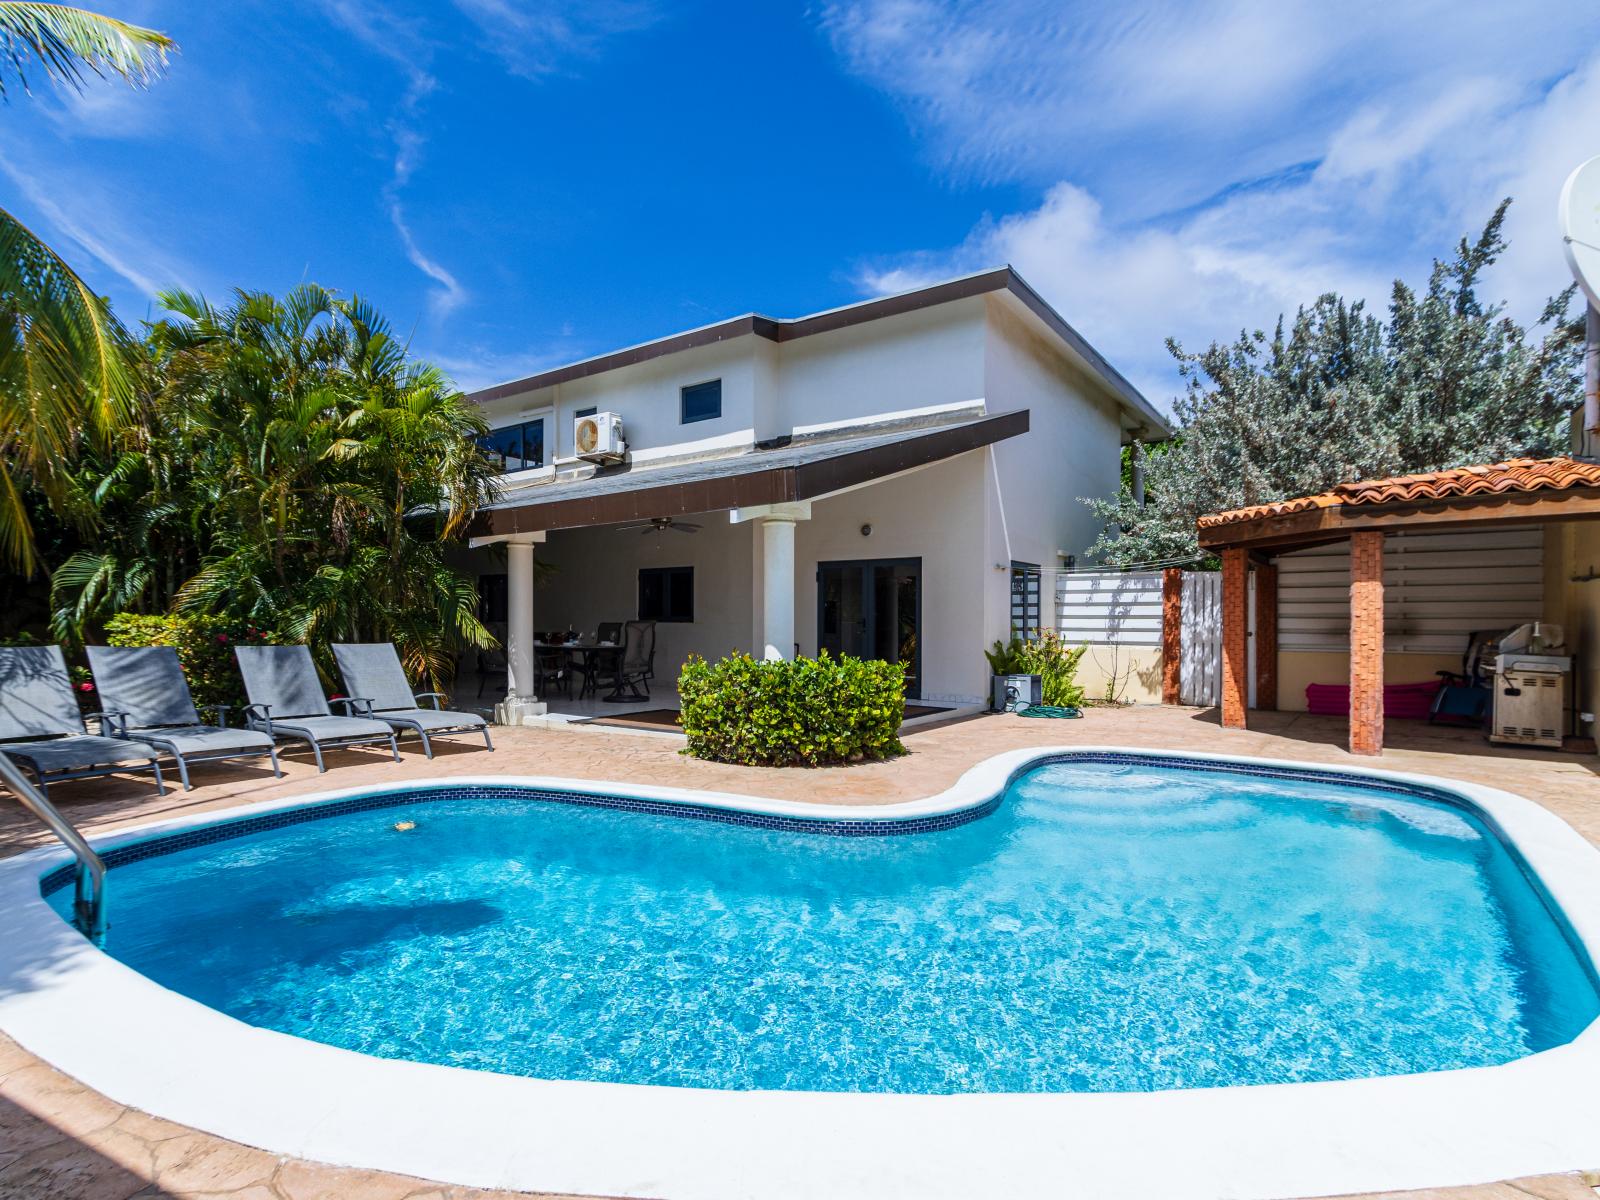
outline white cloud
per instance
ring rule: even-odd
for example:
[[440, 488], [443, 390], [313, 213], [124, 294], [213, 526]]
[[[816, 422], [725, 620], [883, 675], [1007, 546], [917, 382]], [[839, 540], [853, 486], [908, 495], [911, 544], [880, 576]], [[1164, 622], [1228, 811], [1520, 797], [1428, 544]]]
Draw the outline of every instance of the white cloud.
[[125, 214], [117, 197], [91, 181], [49, 168], [37, 162], [21, 162], [0, 150], [0, 171], [48, 225], [47, 241], [81, 273], [88, 274], [76, 257], [80, 253], [94, 259], [149, 301], [161, 290], [191, 286], [191, 269], [160, 249], [158, 235]]
[[486, 47], [514, 74], [536, 80], [561, 71], [572, 59], [592, 57], [607, 39], [645, 29], [660, 17], [655, 4], [644, 0], [589, 0], [581, 6], [554, 0], [455, 0], [456, 7], [476, 25]]
[[404, 246], [409, 261], [438, 285], [430, 295], [430, 311], [435, 320], [441, 320], [463, 304], [468, 298], [467, 292], [452, 273], [421, 250], [406, 222], [402, 206], [397, 199], [390, 198], [389, 210], [391, 220]]
[[[1158, 403], [1169, 401], [1178, 383], [1162, 339], [1171, 334], [1191, 348], [1262, 326], [1327, 290], [1362, 297], [1381, 310], [1396, 275], [1423, 284], [1431, 257], [1448, 255], [1459, 236], [1476, 233], [1502, 196], [1515, 198], [1506, 229], [1512, 248], [1488, 283], [1525, 320], [1568, 282], [1554, 229], [1554, 200], [1568, 169], [1600, 148], [1600, 52], [1594, 39], [1550, 31], [1570, 10], [1534, 5], [1512, 21], [1487, 6], [1390, 5], [1361, 7], [1213, 3], [1204, 8], [1215, 29], [1159, 3], [1133, 14], [1041, 17], [1044, 7], [1005, 0], [981, 11], [963, 1], [876, 0], [828, 9], [827, 24], [848, 65], [889, 88], [955, 175], [976, 171], [1019, 178], [1042, 172], [1051, 183], [1036, 208], [982, 221], [958, 246], [883, 258], [859, 271], [864, 291], [888, 290], [1009, 261]], [[994, 94], [1008, 72], [1015, 94]]]

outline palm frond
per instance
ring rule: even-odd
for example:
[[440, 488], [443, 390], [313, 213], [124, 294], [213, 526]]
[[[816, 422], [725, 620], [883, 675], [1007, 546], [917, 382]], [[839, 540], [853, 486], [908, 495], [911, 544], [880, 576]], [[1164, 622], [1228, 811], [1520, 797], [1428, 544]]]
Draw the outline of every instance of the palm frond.
[[[38, 68], [49, 80], [81, 90], [87, 72], [100, 77], [115, 76], [135, 86], [145, 86], [165, 69], [168, 53], [177, 47], [167, 35], [76, 7], [23, 0], [0, 0], [0, 61], [6, 62], [25, 91], [29, 91], [28, 72]], [[0, 70], [0, 97], [5, 93], [5, 72]]]

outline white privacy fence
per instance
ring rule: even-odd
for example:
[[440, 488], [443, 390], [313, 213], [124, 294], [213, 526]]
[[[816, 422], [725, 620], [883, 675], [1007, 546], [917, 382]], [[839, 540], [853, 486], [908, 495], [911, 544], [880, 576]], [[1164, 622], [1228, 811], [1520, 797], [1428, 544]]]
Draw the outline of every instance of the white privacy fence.
[[1160, 572], [1082, 572], [1060, 574], [1056, 577], [1057, 629], [1067, 643], [1115, 644], [1130, 646], [1160, 646], [1162, 642], [1162, 577]]
[[1209, 706], [1221, 704], [1221, 653], [1222, 631], [1221, 573], [1184, 571], [1182, 575], [1179, 702], [1186, 705]]
[[[1057, 630], [1068, 643], [1133, 648], [1161, 648], [1163, 644], [1163, 575], [1162, 571], [1125, 572], [1064, 572], [1055, 578]], [[1179, 694], [1180, 703], [1205, 706], [1220, 703], [1221, 637], [1221, 578], [1216, 572], [1184, 572], [1182, 577]]]

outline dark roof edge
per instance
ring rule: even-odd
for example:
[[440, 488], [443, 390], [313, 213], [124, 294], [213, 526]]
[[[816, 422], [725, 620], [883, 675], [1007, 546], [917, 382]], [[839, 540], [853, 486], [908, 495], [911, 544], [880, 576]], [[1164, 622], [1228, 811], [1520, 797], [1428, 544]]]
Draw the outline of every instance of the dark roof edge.
[[1171, 433], [1166, 420], [1142, 394], [1008, 265], [896, 294], [875, 298], [794, 319], [776, 319], [752, 313], [575, 362], [469, 393], [468, 399], [483, 403], [608, 372], [679, 352], [743, 336], [756, 335], [780, 343], [998, 291], [1010, 291], [1098, 375], [1119, 400], [1145, 417], [1157, 432]]
[[962, 454], [1029, 431], [1029, 410], [1001, 413], [958, 425], [915, 432], [903, 440], [833, 456], [824, 460], [781, 466], [762, 466], [759, 454], [752, 455], [748, 471], [699, 480], [654, 485], [644, 473], [637, 488], [600, 495], [542, 500], [533, 496], [528, 503], [479, 510], [469, 528], [470, 537], [507, 537], [530, 532], [601, 525], [811, 499]]

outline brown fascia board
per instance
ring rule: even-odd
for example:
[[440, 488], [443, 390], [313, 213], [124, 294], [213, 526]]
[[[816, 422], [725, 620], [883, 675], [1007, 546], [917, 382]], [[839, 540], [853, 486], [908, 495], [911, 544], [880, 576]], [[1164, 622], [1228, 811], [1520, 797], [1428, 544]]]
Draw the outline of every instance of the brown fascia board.
[[544, 501], [481, 511], [473, 520], [468, 535], [477, 539], [679, 516], [811, 499], [958, 455], [1029, 431], [1029, 410], [1020, 410], [946, 429], [935, 429], [921, 436], [803, 464], [593, 496]]
[[1097, 374], [1120, 402], [1139, 413], [1155, 431], [1166, 437], [1171, 431], [1164, 417], [1069, 324], [1009, 266], [954, 279], [917, 290], [870, 300], [796, 319], [778, 319], [749, 314], [559, 367], [468, 394], [469, 399], [480, 404], [593, 376], [695, 348], [752, 335], [781, 343], [999, 291], [1009, 291]]

